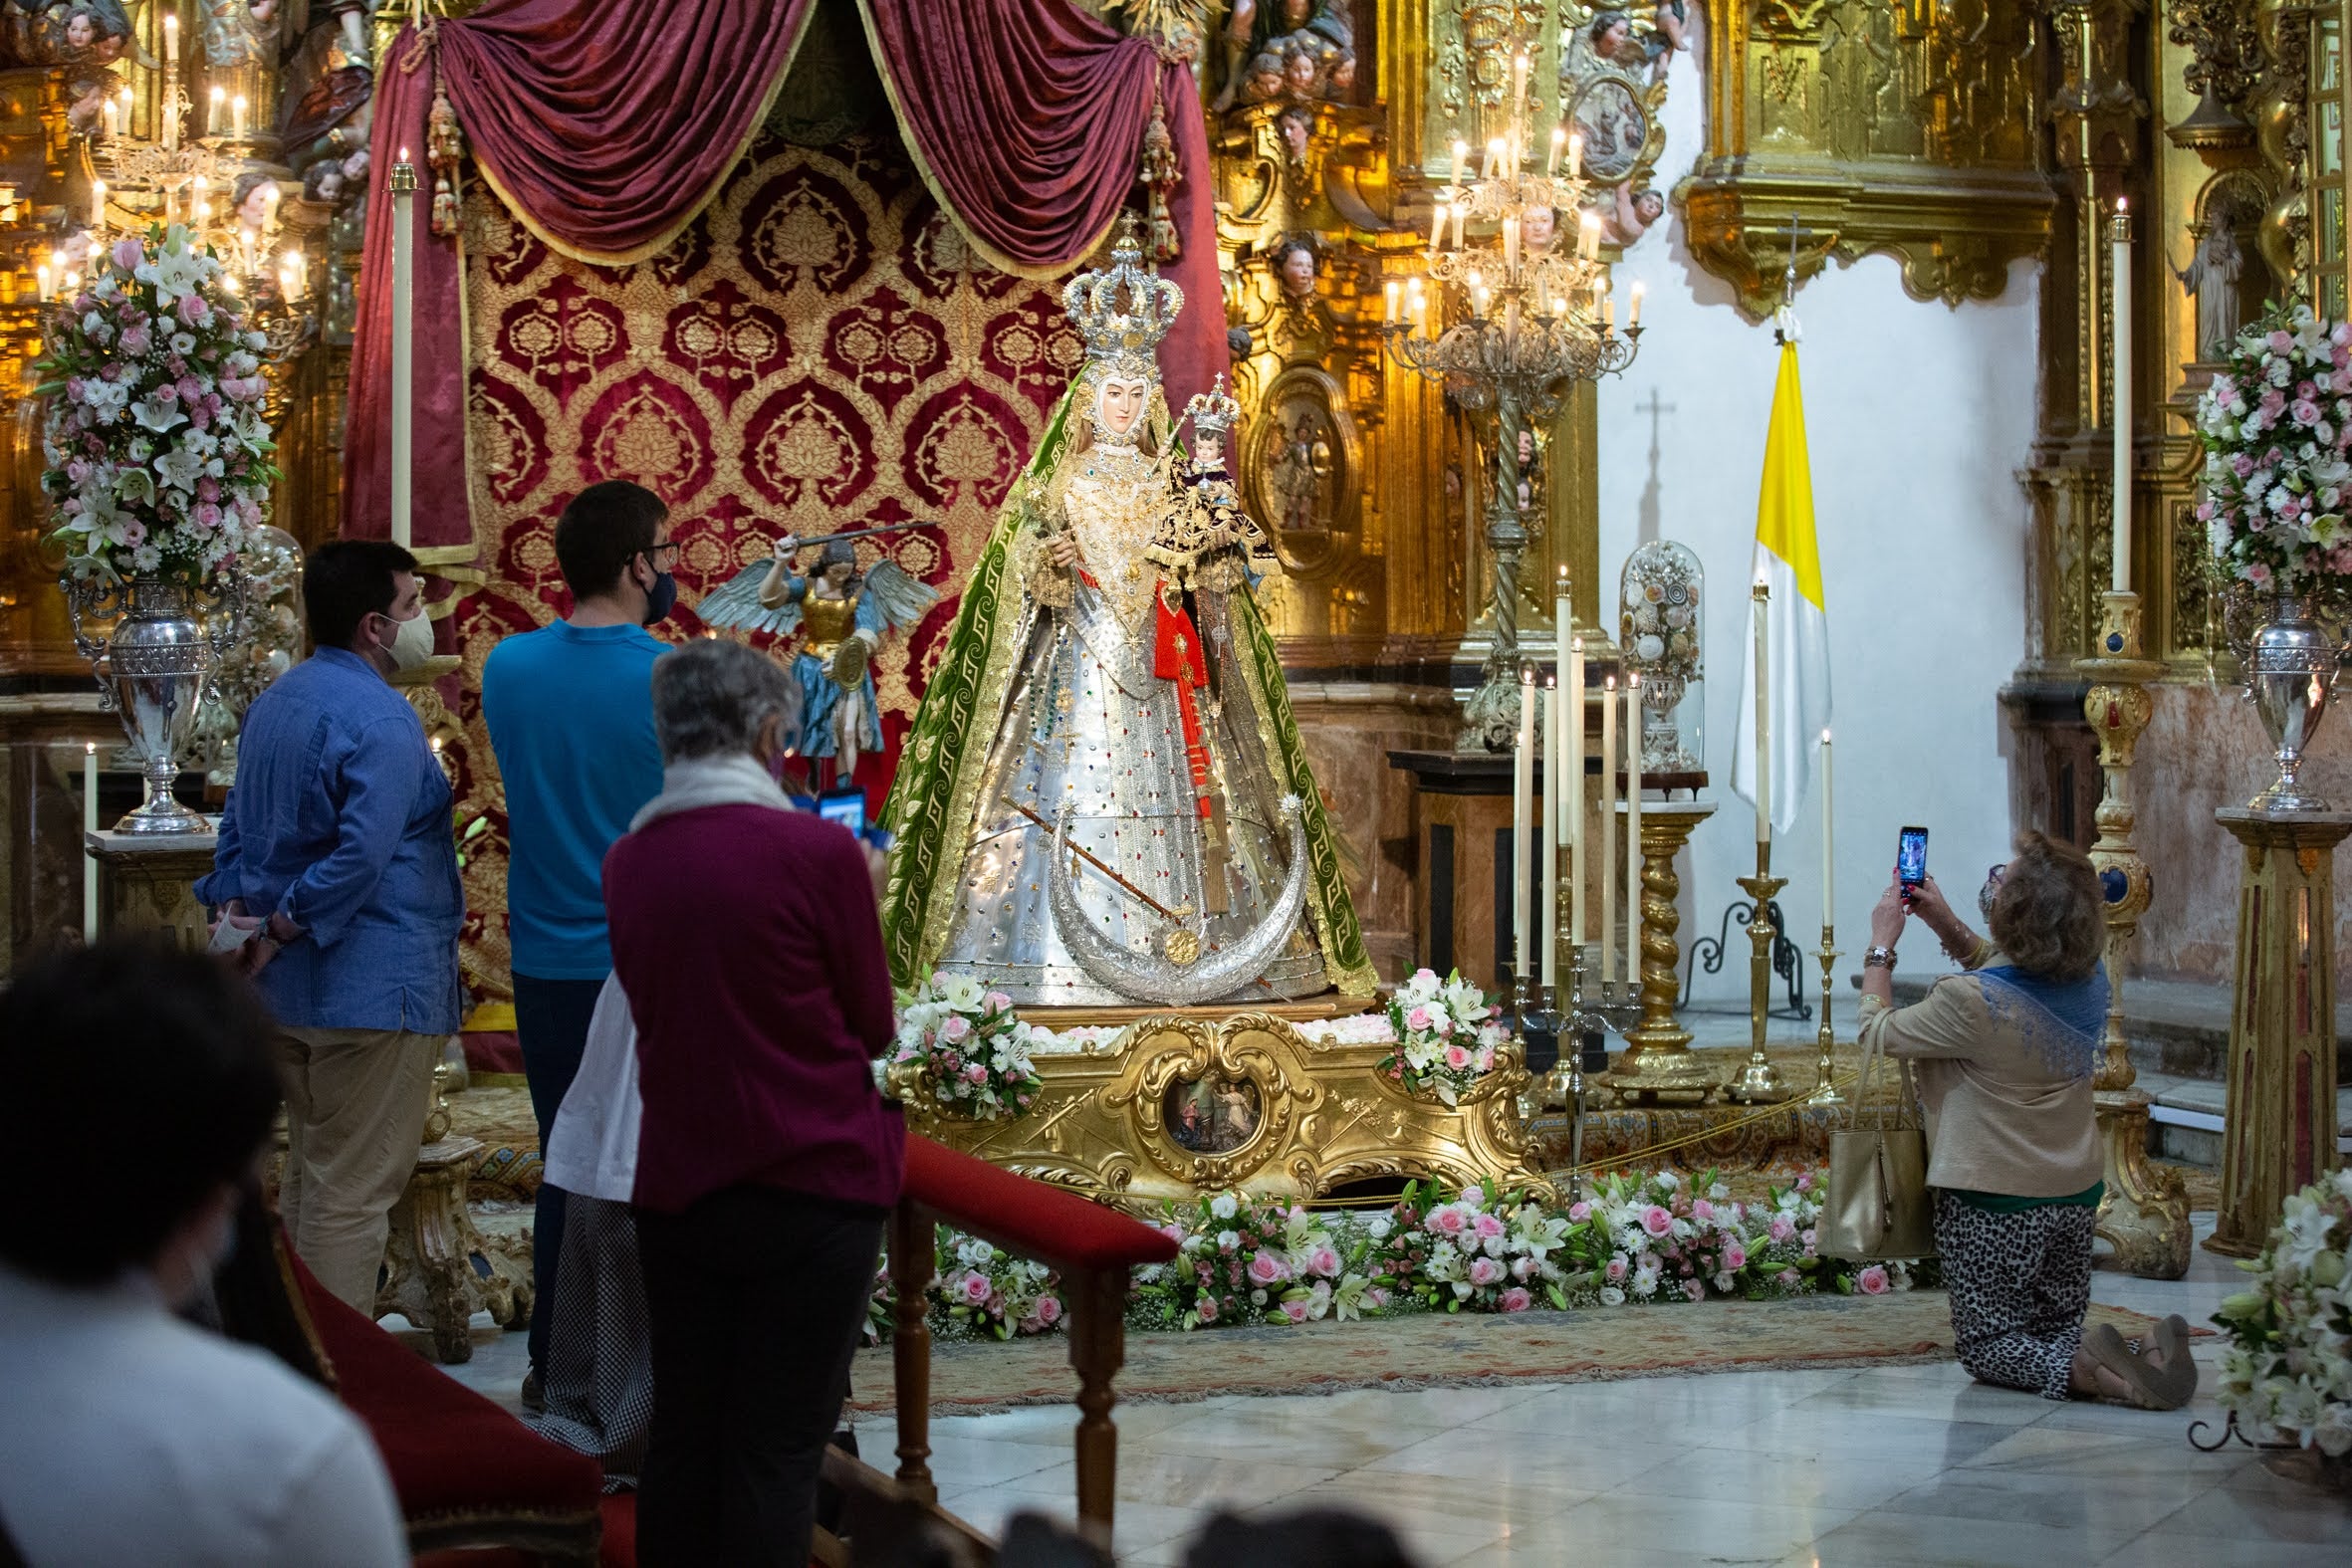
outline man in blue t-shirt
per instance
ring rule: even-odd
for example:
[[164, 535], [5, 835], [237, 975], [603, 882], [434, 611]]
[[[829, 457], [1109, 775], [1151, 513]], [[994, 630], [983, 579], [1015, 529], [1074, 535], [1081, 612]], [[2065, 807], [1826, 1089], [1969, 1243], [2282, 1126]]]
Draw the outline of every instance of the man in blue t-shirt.
[[[487, 658], [482, 677], [483, 713], [504, 784], [509, 831], [508, 909], [518, 1035], [542, 1149], [580, 1065], [596, 1000], [611, 967], [600, 872], [604, 856], [636, 811], [660, 791], [663, 771], [649, 699], [652, 666], [668, 649], [643, 628], [667, 617], [677, 598], [666, 505], [649, 491], [626, 481], [605, 481], [586, 488], [566, 507], [554, 531], [557, 560], [575, 602], [569, 618], [501, 642]], [[524, 1401], [537, 1409], [558, 1285], [565, 1211], [563, 1190], [542, 1182], [535, 1217], [534, 1303]]]

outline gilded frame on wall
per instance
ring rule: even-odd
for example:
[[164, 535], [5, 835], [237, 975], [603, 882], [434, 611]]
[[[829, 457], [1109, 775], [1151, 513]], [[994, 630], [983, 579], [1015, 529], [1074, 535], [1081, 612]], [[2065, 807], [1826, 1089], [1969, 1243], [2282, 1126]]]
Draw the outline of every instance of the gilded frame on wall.
[[[1043, 1087], [1025, 1115], [1006, 1121], [981, 1121], [942, 1112], [917, 1092], [905, 1102], [910, 1127], [1010, 1170], [1142, 1211], [1226, 1189], [1284, 1201], [1307, 1200], [1362, 1181], [1432, 1179], [1457, 1187], [1480, 1181], [1555, 1197], [1555, 1189], [1529, 1155], [1519, 1097], [1532, 1085], [1515, 1043], [1504, 1047], [1498, 1067], [1453, 1105], [1406, 1091], [1378, 1068], [1390, 1049], [1383, 1043], [1348, 1044], [1308, 1036], [1318, 1025], [1247, 1011], [1220, 1015], [1199, 1012], [1144, 1015], [1108, 1041], [1035, 1056]], [[1170, 1109], [1192, 1085], [1205, 1085], [1250, 1108], [1247, 1127], [1232, 1136], [1188, 1137]]]

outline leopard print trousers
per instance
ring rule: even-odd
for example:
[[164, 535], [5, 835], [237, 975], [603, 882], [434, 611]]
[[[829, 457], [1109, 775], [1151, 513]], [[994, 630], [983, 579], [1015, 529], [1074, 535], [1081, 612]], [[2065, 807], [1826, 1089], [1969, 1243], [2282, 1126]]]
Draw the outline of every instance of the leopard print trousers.
[[1988, 1212], [1941, 1191], [1937, 1194], [1936, 1232], [1961, 1364], [1980, 1382], [2034, 1392], [2052, 1401], [2068, 1399], [2071, 1370], [2088, 1304], [2095, 1208], [2050, 1205], [2012, 1214]]

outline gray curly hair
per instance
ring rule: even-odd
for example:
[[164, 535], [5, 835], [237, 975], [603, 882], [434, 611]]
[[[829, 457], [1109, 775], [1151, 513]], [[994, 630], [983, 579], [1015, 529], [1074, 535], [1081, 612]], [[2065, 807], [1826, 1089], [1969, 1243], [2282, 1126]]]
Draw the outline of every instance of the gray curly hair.
[[774, 660], [744, 644], [718, 637], [693, 640], [658, 659], [652, 670], [651, 691], [657, 739], [665, 764], [694, 759], [752, 754], [769, 720], [778, 719], [788, 740], [800, 732], [803, 702], [800, 688]]

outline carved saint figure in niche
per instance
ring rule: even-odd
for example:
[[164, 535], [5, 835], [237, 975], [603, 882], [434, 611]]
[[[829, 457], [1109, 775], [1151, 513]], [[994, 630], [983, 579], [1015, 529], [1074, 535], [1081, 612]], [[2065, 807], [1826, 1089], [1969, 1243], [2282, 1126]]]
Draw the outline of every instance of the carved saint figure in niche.
[[337, 0], [331, 17], [316, 17], [284, 67], [278, 127], [287, 163], [301, 180], [307, 198], [341, 206], [362, 190], [369, 160], [368, 143], [371, 129], [373, 74], [365, 28], [367, 8], [356, 0]]
[[1311, 409], [1301, 409], [1294, 423], [1289, 426], [1280, 450], [1267, 472], [1267, 485], [1281, 508], [1280, 527], [1287, 533], [1305, 533], [1320, 530], [1326, 512], [1324, 495], [1332, 468], [1331, 447], [1320, 421]]
[[2187, 268], [2175, 273], [2195, 302], [2195, 341], [2198, 360], [2217, 363], [2226, 359], [2241, 326], [2240, 280], [2245, 262], [2234, 233], [2234, 210], [2217, 206]]

